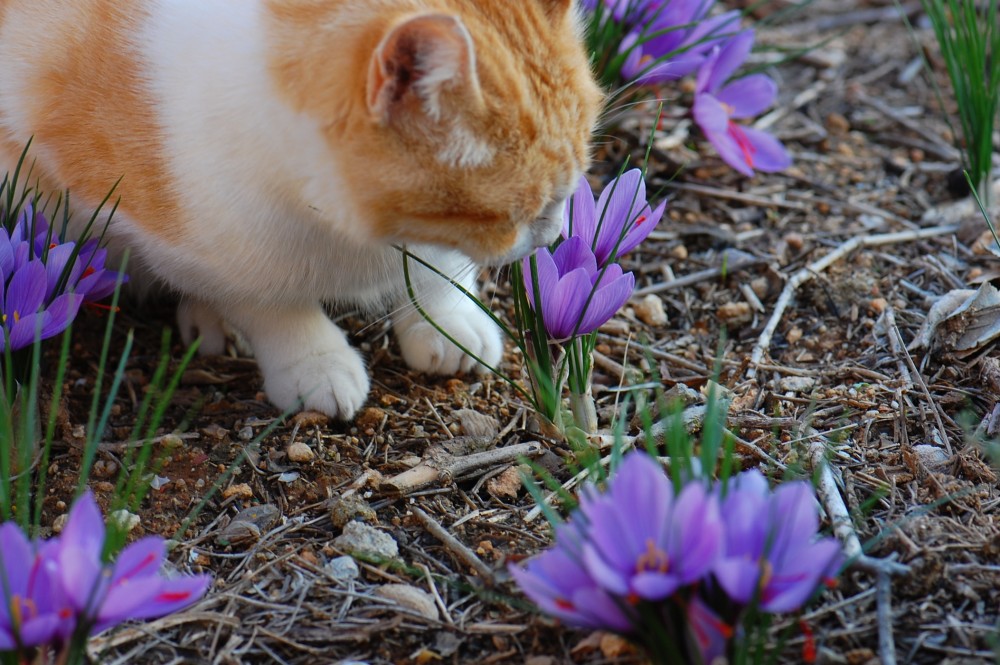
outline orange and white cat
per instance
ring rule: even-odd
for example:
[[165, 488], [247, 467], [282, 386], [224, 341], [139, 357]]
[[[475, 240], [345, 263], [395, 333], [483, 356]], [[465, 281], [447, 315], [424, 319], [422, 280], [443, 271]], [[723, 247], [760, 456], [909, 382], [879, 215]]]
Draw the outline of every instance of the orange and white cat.
[[[400, 252], [392, 246], [403, 244], [471, 289], [477, 264], [504, 264], [556, 239], [562, 223], [563, 206], [588, 162], [588, 141], [602, 100], [581, 45], [581, 25], [572, 0], [0, 0], [0, 171], [12, 168], [25, 143], [33, 136], [31, 154], [42, 188], [70, 191], [78, 219], [86, 217], [119, 179], [120, 206], [110, 229], [114, 246], [131, 248], [132, 264], [182, 294], [178, 318], [184, 340], [201, 335], [203, 353], [220, 353], [224, 346], [223, 320], [242, 332], [256, 354], [270, 400], [283, 409], [296, 404], [347, 419], [365, 402], [370, 382], [362, 359], [322, 309], [323, 301], [395, 308], [393, 323], [405, 361], [415, 369], [444, 374], [473, 369], [474, 363], [408, 307]], [[427, 270], [416, 270], [418, 298], [430, 316], [471, 351], [495, 365], [502, 355], [501, 335], [487, 316]]]

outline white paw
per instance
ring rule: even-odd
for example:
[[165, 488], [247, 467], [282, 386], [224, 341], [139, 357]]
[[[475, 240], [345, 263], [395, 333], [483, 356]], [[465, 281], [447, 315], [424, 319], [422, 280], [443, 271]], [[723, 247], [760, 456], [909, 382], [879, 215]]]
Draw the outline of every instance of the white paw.
[[489, 367], [498, 367], [504, 351], [500, 330], [486, 314], [473, 306], [460, 308], [446, 314], [431, 315], [434, 321], [471, 354], [467, 354], [449, 340], [418, 314], [411, 314], [403, 321], [397, 323], [396, 330], [403, 357], [407, 364], [415, 370], [435, 374], [453, 374], [473, 371], [484, 372], [488, 369], [477, 362], [472, 356], [476, 356]]
[[200, 337], [199, 354], [203, 356], [221, 355], [225, 352], [226, 338], [225, 325], [223, 319], [212, 309], [200, 301], [186, 298], [179, 303], [177, 311], [177, 321], [183, 342], [189, 346]]
[[289, 325], [285, 334], [256, 340], [255, 351], [264, 379], [264, 388], [270, 400], [283, 411], [300, 408], [320, 412], [335, 418], [349, 420], [366, 401], [370, 383], [366, 367], [359, 353], [351, 347], [342, 331], [318, 311], [317, 318], [302, 326]]

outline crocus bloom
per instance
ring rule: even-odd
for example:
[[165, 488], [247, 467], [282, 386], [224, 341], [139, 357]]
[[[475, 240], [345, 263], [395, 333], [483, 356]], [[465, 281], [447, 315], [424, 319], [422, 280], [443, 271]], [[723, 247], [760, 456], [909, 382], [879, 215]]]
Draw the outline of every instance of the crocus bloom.
[[510, 572], [527, 596], [533, 600], [543, 611], [564, 621], [568, 624], [586, 628], [602, 628], [624, 633], [632, 631], [633, 623], [623, 610], [620, 600], [615, 599], [599, 587], [584, 567], [581, 560], [580, 543], [582, 536], [575, 526], [567, 523], [557, 528], [554, 547], [533, 558], [524, 568], [514, 565], [509, 566]]
[[71, 510], [67, 523], [61, 535], [55, 562], [55, 568], [70, 604], [95, 633], [128, 619], [145, 619], [163, 616], [189, 605], [204, 594], [211, 579], [207, 575], [185, 576], [170, 579], [159, 575], [165, 555], [165, 541], [159, 537], [145, 537], [126, 547], [112, 564], [106, 564], [102, 558], [105, 530], [100, 511], [92, 494], [88, 492], [78, 499]]
[[[40, 259], [32, 259], [14, 272], [6, 288], [0, 291], [0, 307], [5, 339], [9, 340], [11, 350], [17, 350], [31, 345], [36, 338], [45, 339], [61, 333], [68, 326], [75, 316], [83, 299], [81, 294], [62, 294], [46, 304], [47, 275], [45, 266]], [[0, 339], [0, 351], [5, 347], [5, 341]], [[5, 278], [8, 274], [1, 265], [0, 270]]]
[[610, 264], [603, 270], [599, 268], [594, 254], [582, 238], [575, 236], [561, 243], [553, 253], [542, 247], [535, 254], [541, 304], [536, 303], [529, 256], [522, 263], [526, 293], [536, 313], [540, 308], [546, 330], [552, 340], [564, 340], [576, 335], [583, 335], [592, 332], [612, 317], [631, 295], [635, 286], [632, 272], [624, 273], [618, 264]]
[[619, 51], [628, 54], [621, 68], [622, 77], [647, 86], [679, 79], [695, 71], [705, 60], [710, 50], [732, 36], [739, 26], [740, 13], [734, 10], [712, 17], [707, 16], [715, 0], [670, 0], [663, 9], [651, 15], [652, 19], [648, 24], [634, 30], [622, 41]]
[[633, 249], [646, 238], [662, 217], [667, 203], [662, 203], [654, 210], [647, 204], [645, 184], [640, 169], [631, 169], [606, 186], [595, 203], [590, 186], [585, 177], [581, 178], [570, 204], [566, 206], [563, 233], [564, 238], [581, 237], [591, 249], [599, 266], [605, 266]]
[[670, 596], [683, 586], [697, 581], [709, 572], [721, 553], [723, 538], [723, 526], [716, 497], [699, 482], [689, 482], [675, 498], [672, 485], [657, 462], [645, 454], [636, 452], [626, 456], [618, 471], [613, 475], [604, 494], [586, 490], [581, 496], [580, 511], [589, 524], [588, 536], [583, 549], [586, 569], [601, 587], [632, 602], [641, 600], [658, 601]]
[[722, 513], [725, 526], [725, 543], [722, 557], [717, 561], [713, 570], [717, 582], [732, 600], [745, 606], [756, 598], [762, 611], [776, 613], [797, 611], [811, 597], [823, 579], [839, 567], [841, 556], [839, 545], [834, 538], [817, 538], [819, 522], [814, 490], [807, 481], [784, 482], [771, 494], [766, 480], [757, 470], [744, 472], [734, 479], [722, 505]]
[[44, 553], [31, 544], [15, 523], [8, 522], [0, 525], [0, 611], [0, 651], [11, 651], [21, 647], [31, 647], [50, 643], [58, 637], [64, 638], [72, 632], [74, 617], [72, 611], [61, 602], [63, 598], [45, 563]]
[[0, 229], [0, 312], [4, 338], [0, 340], [0, 352], [8, 339], [13, 352], [31, 345], [36, 338], [44, 339], [57, 335], [67, 328], [75, 317], [82, 303], [99, 300], [113, 292], [119, 277], [118, 273], [105, 269], [106, 250], [99, 248], [96, 238], [89, 240], [77, 249], [76, 243], [60, 241], [49, 233], [49, 225], [42, 214], [34, 209], [26, 203], [10, 233]]
[[771, 172], [783, 170], [791, 164], [791, 159], [780, 142], [768, 133], [738, 124], [735, 120], [752, 118], [773, 105], [777, 90], [774, 81], [766, 75], [757, 74], [726, 83], [733, 73], [748, 58], [755, 36], [751, 29], [738, 34], [723, 47], [715, 46], [698, 71], [693, 109], [693, 117], [722, 159], [739, 172], [749, 177], [757, 170]]

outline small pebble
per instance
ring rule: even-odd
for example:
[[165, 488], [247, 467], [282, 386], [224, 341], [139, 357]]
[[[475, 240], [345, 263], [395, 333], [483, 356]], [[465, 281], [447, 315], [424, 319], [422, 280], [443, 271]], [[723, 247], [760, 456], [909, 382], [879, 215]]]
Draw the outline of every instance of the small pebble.
[[241, 483], [239, 484], [231, 485], [222, 491], [222, 495], [224, 499], [236, 498], [245, 500], [253, 497], [253, 493], [251, 487], [246, 483]]
[[108, 515], [108, 522], [115, 525], [127, 533], [131, 532], [140, 525], [141, 521], [139, 516], [126, 510], [122, 509], [113, 512]]
[[333, 525], [338, 528], [343, 528], [349, 523], [356, 520], [371, 522], [376, 521], [376, 513], [366, 501], [356, 493], [334, 499], [330, 504], [330, 515]]
[[633, 305], [636, 316], [647, 325], [658, 326], [664, 325], [669, 321], [661, 298], [655, 294], [649, 294], [641, 300]]
[[782, 377], [779, 383], [779, 390], [784, 393], [794, 393], [799, 394], [808, 393], [812, 391], [816, 384], [816, 380], [814, 377], [794, 376]]
[[252, 427], [248, 426], [244, 426], [238, 433], [239, 438], [243, 441], [251, 441], [254, 437], [254, 431]]
[[413, 611], [420, 615], [432, 620], [439, 620], [439, 611], [432, 596], [427, 592], [413, 586], [402, 584], [386, 584], [374, 590], [375, 595], [391, 600], [403, 607]]
[[313, 461], [316, 457], [315, 453], [309, 445], [301, 441], [297, 441], [288, 446], [287, 451], [288, 458], [293, 462], [300, 463], [307, 463]]
[[377, 558], [388, 559], [396, 558], [399, 552], [397, 542], [388, 534], [361, 522], [351, 521], [345, 526], [342, 534], [333, 540], [333, 545], [342, 552], [367, 554]]
[[750, 322], [753, 318], [753, 312], [751, 306], [746, 302], [735, 302], [721, 305], [717, 311], [717, 316], [720, 322], [728, 326], [734, 327]]
[[330, 577], [339, 582], [344, 582], [356, 579], [360, 576], [360, 570], [355, 560], [349, 556], [339, 556], [329, 561], [324, 567], [325, 570]]
[[59, 515], [53, 520], [52, 527], [52, 531], [56, 534], [61, 533], [65, 526], [68, 520], [69, 515], [65, 513], [60, 515]]

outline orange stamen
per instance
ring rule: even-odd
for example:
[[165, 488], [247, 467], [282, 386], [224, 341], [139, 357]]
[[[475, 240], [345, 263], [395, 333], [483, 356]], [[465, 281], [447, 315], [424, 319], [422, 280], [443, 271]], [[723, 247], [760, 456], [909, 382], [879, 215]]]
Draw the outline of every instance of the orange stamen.
[[657, 548], [652, 539], [647, 539], [646, 546], [647, 544], [646, 552], [639, 557], [636, 563], [636, 572], [655, 572], [666, 573], [669, 569], [669, 557], [665, 552]]

